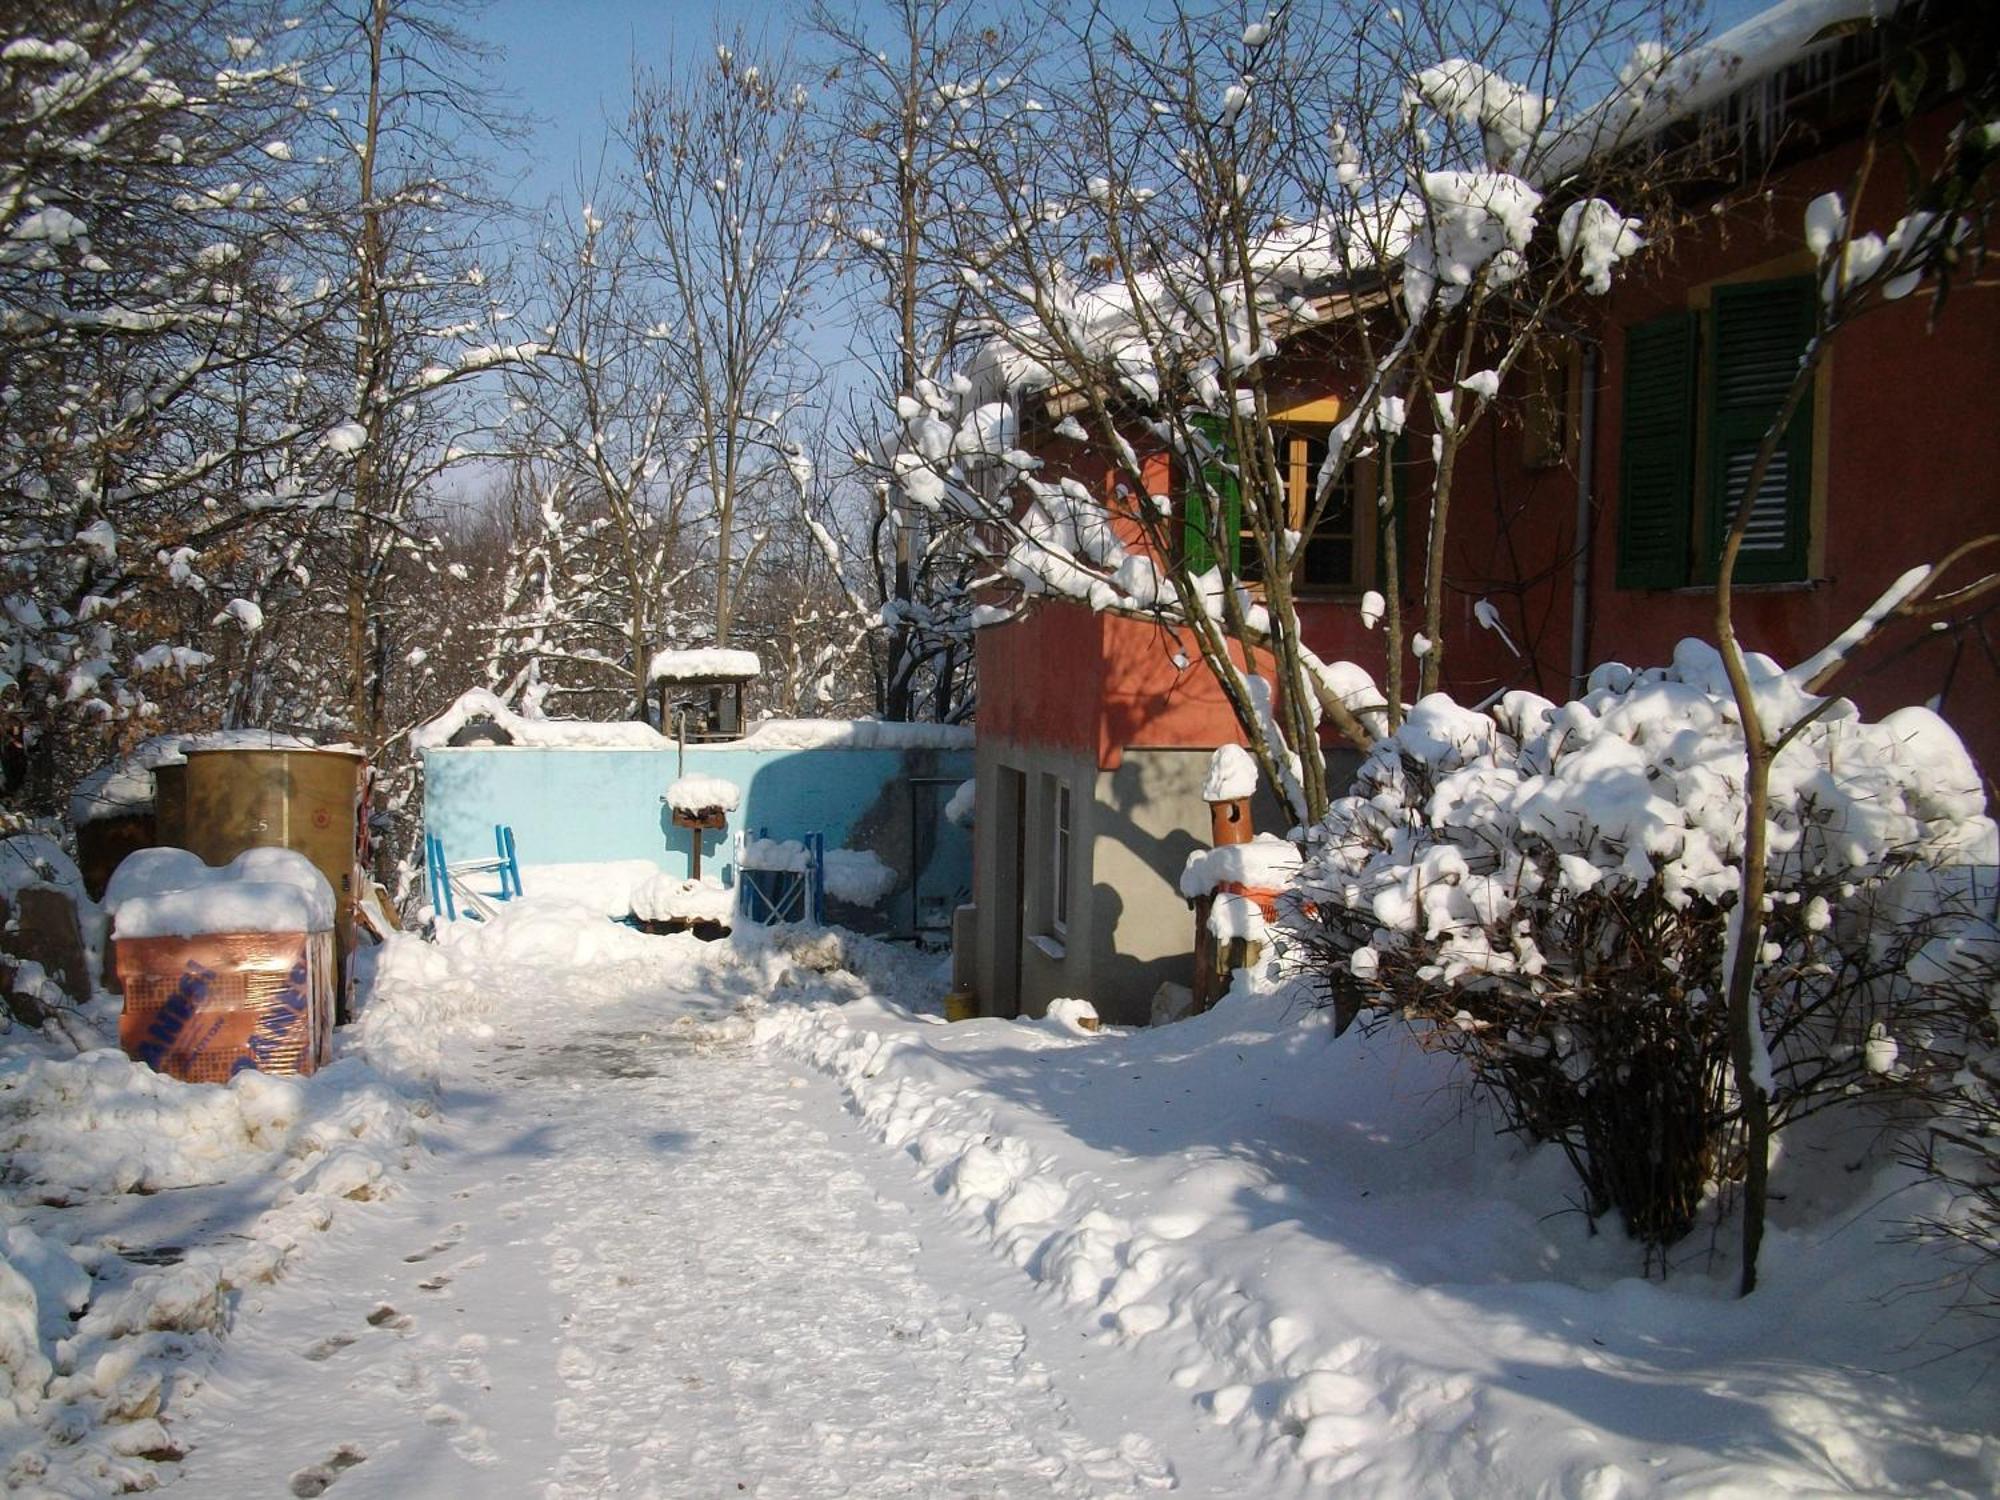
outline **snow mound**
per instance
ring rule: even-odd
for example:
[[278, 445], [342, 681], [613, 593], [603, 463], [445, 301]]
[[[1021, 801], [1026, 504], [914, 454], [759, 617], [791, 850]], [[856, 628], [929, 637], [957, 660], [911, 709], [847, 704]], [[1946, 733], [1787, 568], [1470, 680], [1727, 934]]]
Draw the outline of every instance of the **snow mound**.
[[824, 881], [826, 894], [833, 899], [861, 907], [874, 908], [895, 888], [899, 880], [898, 872], [870, 850], [837, 849], [825, 853]]
[[632, 915], [642, 921], [659, 922], [673, 921], [731, 923], [734, 913], [735, 893], [712, 878], [684, 879], [669, 874], [660, 874], [634, 892], [631, 903]]
[[1236, 800], [1254, 795], [1260, 776], [1255, 760], [1244, 747], [1233, 744], [1218, 746], [1211, 756], [1201, 795], [1203, 800], [1210, 803]]
[[189, 851], [167, 848], [139, 850], [122, 861], [107, 890], [106, 909], [112, 916], [116, 936], [128, 939], [220, 933], [323, 931], [334, 925], [335, 902], [331, 886], [309, 859], [294, 850], [265, 847], [247, 850], [221, 869], [209, 867]]

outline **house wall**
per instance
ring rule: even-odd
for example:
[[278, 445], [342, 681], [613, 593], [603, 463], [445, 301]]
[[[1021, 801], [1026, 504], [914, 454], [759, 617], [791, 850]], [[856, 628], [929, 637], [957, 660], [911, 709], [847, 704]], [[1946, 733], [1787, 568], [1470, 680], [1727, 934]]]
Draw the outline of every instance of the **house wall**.
[[[1184, 793], [1198, 786], [1210, 747], [1242, 740], [1227, 703], [1192, 649], [1147, 622], [1093, 617], [1079, 606], [1042, 601], [1016, 622], [979, 631], [982, 904], [1012, 831], [988, 824], [987, 738], [1030, 778], [1058, 762], [1077, 771], [1093, 756], [1088, 888], [1078, 892], [1089, 952], [1022, 959], [1021, 995], [1032, 1006], [1060, 994], [1084, 994], [1108, 1016], [1138, 1020], [1161, 977], [1184, 977], [1193, 933], [1173, 881], [1183, 840], [1206, 837], [1206, 810]], [[1819, 489], [1811, 580], [1803, 584], [1738, 586], [1735, 627], [1746, 645], [1788, 662], [1803, 659], [1848, 625], [1900, 574], [2000, 525], [2000, 426], [1986, 409], [2000, 381], [2000, 285], [1960, 282], [1932, 328], [1928, 295], [1872, 312], [1837, 336], [1814, 406]], [[1714, 638], [1714, 589], [1633, 590], [1615, 585], [1625, 329], [1697, 304], [1717, 281], [1800, 273], [1805, 204], [1852, 179], [1859, 148], [1851, 144], [1773, 173], [1721, 214], [1699, 213], [1655, 256], [1627, 266], [1608, 296], [1566, 309], [1595, 351], [1595, 439], [1588, 457], [1585, 668], [1608, 659], [1643, 666], [1666, 663], [1683, 637]], [[1573, 601], [1583, 529], [1579, 524], [1580, 452], [1553, 467], [1530, 466], [1521, 416], [1526, 383], [1517, 377], [1459, 457], [1446, 562], [1444, 689], [1468, 703], [1517, 685], [1560, 700], [1571, 692]], [[1871, 648], [1838, 683], [1872, 715], [1936, 698], [1992, 782], [2000, 761], [2000, 613], [1967, 631], [1901, 626]], [[1353, 597], [1301, 601], [1306, 640], [1325, 658], [1353, 660], [1385, 679], [1383, 637], [1362, 627]], [[1303, 397], [1351, 391], [1354, 377], [1324, 338], [1286, 351], [1279, 381]], [[1405, 575], [1377, 586], [1400, 595], [1411, 630], [1420, 626], [1423, 527], [1407, 523], [1400, 539]], [[1877, 170], [1857, 219], [1863, 229], [1885, 230], [1900, 211], [1901, 172]], [[1110, 491], [1109, 471], [1080, 445], [1058, 440], [1037, 446], [1056, 471]], [[982, 910], [979, 983], [987, 988], [1008, 970]], [[1507, 637], [1477, 623], [1481, 600], [1496, 607]], [[1939, 121], [1919, 127], [1919, 149], [1936, 149]], [[1429, 481], [1420, 461], [1405, 476], [1406, 491]], [[1410, 450], [1425, 453], [1428, 433], [1412, 429]], [[1404, 660], [1406, 692], [1417, 680], [1414, 657]]]
[[[2000, 523], [2000, 424], [1990, 415], [1990, 393], [2000, 381], [2000, 286], [1967, 278], [1938, 310], [1924, 293], [1871, 311], [1836, 335], [1826, 358], [1814, 412], [1819, 485], [1809, 582], [1737, 587], [1735, 625], [1746, 646], [1791, 663], [1812, 654], [1863, 612], [1906, 568], [1933, 560]], [[1681, 232], [1669, 258], [1646, 262], [1588, 310], [1601, 349], [1586, 661], [1667, 662], [1679, 639], [1714, 637], [1713, 588], [1621, 589], [1615, 583], [1625, 338], [1628, 328], [1699, 303], [1717, 281], [1798, 274], [1807, 269], [1801, 229], [1805, 205], [1820, 193], [1847, 187], [1859, 150], [1849, 145], [1772, 176], [1767, 197]], [[1503, 418], [1467, 447], [1453, 515], [1449, 572], [1455, 584], [1445, 677], [1454, 693], [1470, 699], [1517, 681], [1555, 697], [1567, 688], [1575, 527], [1575, 472], [1526, 468], [1519, 424]], [[1894, 628], [1852, 665], [1836, 686], [1872, 716], [1936, 698], [1991, 782], [2000, 771], [2000, 630], [1989, 615], [1982, 631], [1935, 632], [1920, 622]], [[1901, 171], [1878, 170], [1858, 221], [1863, 228], [1886, 229], [1900, 211]], [[1472, 605], [1489, 595], [1530, 659], [1520, 663], [1471, 619]]]
[[[941, 816], [953, 788], [974, 773], [970, 749], [813, 747], [808, 749], [748, 748], [741, 744], [689, 745], [682, 756], [669, 742], [660, 750], [486, 745], [424, 751], [425, 829], [442, 840], [448, 861], [491, 857], [495, 823], [512, 826], [528, 892], [534, 892], [534, 868], [646, 860], [663, 872], [685, 877], [688, 873], [690, 831], [674, 825], [663, 795], [677, 776], [706, 774], [734, 782], [743, 795], [725, 828], [703, 833], [703, 871], [733, 882], [733, 839], [740, 832], [790, 839], [819, 831], [829, 848], [869, 849], [899, 873], [898, 885], [877, 909], [829, 905], [829, 918], [864, 931], [904, 936], [921, 927], [944, 934], [952, 909], [970, 896], [972, 858], [970, 835]], [[937, 784], [913, 795], [910, 784], [924, 780]], [[923, 829], [913, 826], [913, 816], [927, 815]]]
[[[1208, 846], [1210, 814], [1201, 796], [1210, 750], [1128, 749], [1115, 769], [1101, 770], [1086, 755], [981, 736], [975, 881], [978, 892], [973, 983], [985, 1015], [1042, 1014], [1056, 997], [1084, 997], [1112, 1024], [1143, 1025], [1149, 1019], [1152, 996], [1163, 982], [1189, 983], [1194, 919], [1177, 885], [1188, 855]], [[1072, 906], [1067, 933], [1057, 936], [1048, 921], [1054, 875], [1049, 779], [1067, 780], [1072, 790]], [[1007, 787], [1010, 775], [1025, 789], [1018, 930], [1012, 922], [1016, 824]], [[1261, 828], [1279, 825], [1276, 804], [1262, 793], [1253, 811]], [[1008, 978], [1019, 973], [1017, 1005]]]

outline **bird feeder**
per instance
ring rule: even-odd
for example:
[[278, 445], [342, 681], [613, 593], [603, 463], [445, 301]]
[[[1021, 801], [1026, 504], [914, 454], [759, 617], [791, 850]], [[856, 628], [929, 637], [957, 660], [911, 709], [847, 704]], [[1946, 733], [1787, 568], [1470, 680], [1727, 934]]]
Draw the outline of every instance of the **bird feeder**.
[[754, 652], [729, 649], [682, 649], [657, 651], [649, 665], [648, 680], [657, 684], [661, 731], [684, 743], [708, 743], [740, 739], [744, 733], [743, 686], [760, 676], [761, 666]]
[[663, 800], [668, 804], [672, 824], [690, 830], [690, 879], [697, 881], [701, 879], [702, 833], [726, 828], [728, 814], [739, 805], [741, 792], [734, 783], [713, 776], [694, 775], [680, 777], [671, 784]]

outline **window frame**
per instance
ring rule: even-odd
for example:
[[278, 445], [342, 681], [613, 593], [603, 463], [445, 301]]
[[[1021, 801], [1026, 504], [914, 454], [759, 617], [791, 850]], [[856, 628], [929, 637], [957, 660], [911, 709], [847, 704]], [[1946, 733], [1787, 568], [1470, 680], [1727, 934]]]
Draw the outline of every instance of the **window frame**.
[[1073, 794], [1067, 778], [1050, 776], [1049, 828], [1050, 832], [1051, 878], [1048, 907], [1049, 931], [1058, 938], [1066, 938], [1069, 932], [1072, 893], [1071, 858], [1073, 839]]

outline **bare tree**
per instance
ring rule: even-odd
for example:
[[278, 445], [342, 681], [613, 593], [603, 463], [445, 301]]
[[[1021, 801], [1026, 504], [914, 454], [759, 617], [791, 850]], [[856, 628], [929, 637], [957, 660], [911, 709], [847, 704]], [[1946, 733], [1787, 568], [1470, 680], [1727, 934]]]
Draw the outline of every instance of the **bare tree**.
[[692, 611], [682, 603], [702, 564], [707, 512], [693, 493], [700, 460], [698, 426], [683, 409], [678, 369], [665, 340], [649, 327], [648, 304], [657, 291], [639, 251], [639, 221], [627, 207], [594, 194], [573, 221], [551, 225], [541, 245], [540, 291], [554, 310], [541, 361], [509, 380], [513, 419], [509, 445], [558, 477], [548, 481], [552, 502], [565, 509], [579, 503], [603, 509], [622, 587], [628, 716], [644, 717], [652, 651], [683, 634]]
[[838, 88], [829, 118], [832, 193], [828, 224], [842, 247], [857, 326], [855, 351], [866, 373], [848, 445], [867, 488], [868, 509], [839, 530], [879, 624], [870, 637], [878, 713], [887, 719], [955, 719], [969, 708], [970, 656], [967, 624], [972, 566], [965, 519], [912, 504], [894, 468], [898, 403], [941, 388], [957, 350], [968, 299], [963, 279], [930, 252], [924, 225], [953, 215], [968, 184], [962, 147], [963, 105], [993, 81], [1035, 67], [1040, 22], [996, 24], [990, 10], [959, 0], [911, 0], [863, 9], [817, 0], [811, 21]]
[[788, 57], [758, 49], [739, 32], [704, 65], [682, 61], [639, 76], [625, 142], [631, 154], [633, 191], [648, 220], [643, 252], [650, 272], [647, 332], [664, 351], [691, 433], [698, 484], [709, 506], [705, 523], [712, 567], [713, 640], [726, 645], [741, 607], [741, 577], [754, 567], [761, 533], [754, 524], [760, 507], [782, 502], [794, 487], [787, 460], [797, 449], [786, 426], [808, 392], [810, 369], [799, 343], [827, 244], [815, 201], [819, 186], [807, 90]]
[[[1303, 824], [1317, 820], [1329, 802], [1320, 722], [1363, 749], [1400, 720], [1408, 654], [1419, 695], [1440, 685], [1446, 548], [1458, 454], [1511, 371], [1562, 324], [1562, 309], [1605, 288], [1662, 194], [1659, 163], [1610, 149], [1656, 70], [1603, 77], [1602, 57], [1625, 49], [1657, 63], [1657, 37], [1678, 35], [1672, 11], [1563, 8], [1547, 13], [1418, 4], [1390, 13], [1286, 8], [1250, 25], [1181, 7], [1156, 34], [1137, 35], [1092, 11], [1074, 29], [1075, 76], [1043, 84], [990, 78], [964, 98], [955, 134], [964, 203], [925, 227], [929, 253], [958, 276], [987, 337], [968, 414], [912, 400], [899, 465], [928, 477], [918, 501], [972, 509], [989, 528], [1005, 575], [1022, 590], [1154, 619], [1175, 630], [1217, 679], [1263, 772]], [[1304, 639], [1298, 603], [1316, 541], [1336, 534], [1357, 550], [1381, 543], [1387, 599], [1359, 601], [1385, 624], [1384, 676], [1358, 662], [1322, 662]], [[1301, 363], [1338, 369], [1345, 395], [1302, 476], [1284, 415]], [[1108, 457], [1115, 494], [1035, 469], [1008, 423], [1025, 389], [1044, 450]], [[1400, 603], [1402, 518], [1420, 545], [1418, 618], [1406, 622]], [[1598, 110], [1564, 114], [1557, 103], [1608, 89], [1629, 94]], [[1408, 440], [1429, 441], [1415, 465], [1399, 461]]]
[[353, 314], [341, 337], [352, 377], [345, 419], [324, 438], [345, 469], [345, 695], [350, 733], [372, 749], [385, 742], [393, 637], [387, 600], [404, 565], [423, 548], [419, 513], [429, 485], [462, 458], [471, 418], [457, 402], [465, 383], [485, 372], [536, 357], [540, 344], [510, 328], [481, 247], [496, 206], [482, 195], [478, 143], [504, 139], [509, 122], [465, 72], [483, 56], [477, 44], [453, 25], [450, 0], [350, 0], [315, 13], [332, 77], [329, 100], [314, 116], [329, 145], [321, 219], [345, 252], [336, 273]]
[[[1718, 565], [1714, 629], [1745, 736], [1744, 851], [1725, 964], [1733, 1071], [1743, 1104], [1747, 1154], [1741, 1292], [1754, 1291], [1766, 1206], [1774, 1084], [1770, 1053], [1760, 1014], [1760, 978], [1771, 862], [1772, 773], [1780, 753], [1840, 700], [1825, 693], [1857, 653], [1885, 629], [1904, 620], [1947, 617], [2000, 588], [1994, 561], [2000, 530], [1969, 538], [1944, 558], [1909, 569], [1861, 618], [1819, 652], [1780, 678], [1798, 693], [1774, 693], [1767, 673], [1757, 671], [1736, 634], [1733, 610], [1736, 572], [1767, 478], [1835, 336], [1859, 317], [1931, 283], [1935, 318], [1955, 281], [1983, 259], [1984, 235], [1992, 216], [1993, 151], [1983, 140], [1983, 125], [2000, 103], [2000, 80], [1990, 55], [1968, 64], [1954, 49], [1952, 71], [1961, 74], [1962, 125], [1947, 135], [1942, 154], [1919, 171], [1917, 153], [1896, 138], [1919, 108], [1935, 105], [1922, 73], [1926, 57], [1902, 34], [1885, 47], [1885, 70], [1859, 164], [1844, 193], [1823, 195], [1809, 209], [1803, 235], [1820, 262], [1815, 332], [1744, 475]], [[1886, 233], [1861, 231], [1857, 223], [1884, 153], [1901, 154], [1909, 175], [1905, 213]], [[1960, 567], [1967, 559], [1977, 560], [1970, 577]], [[1928, 21], [1920, 7], [1914, 25]]]

